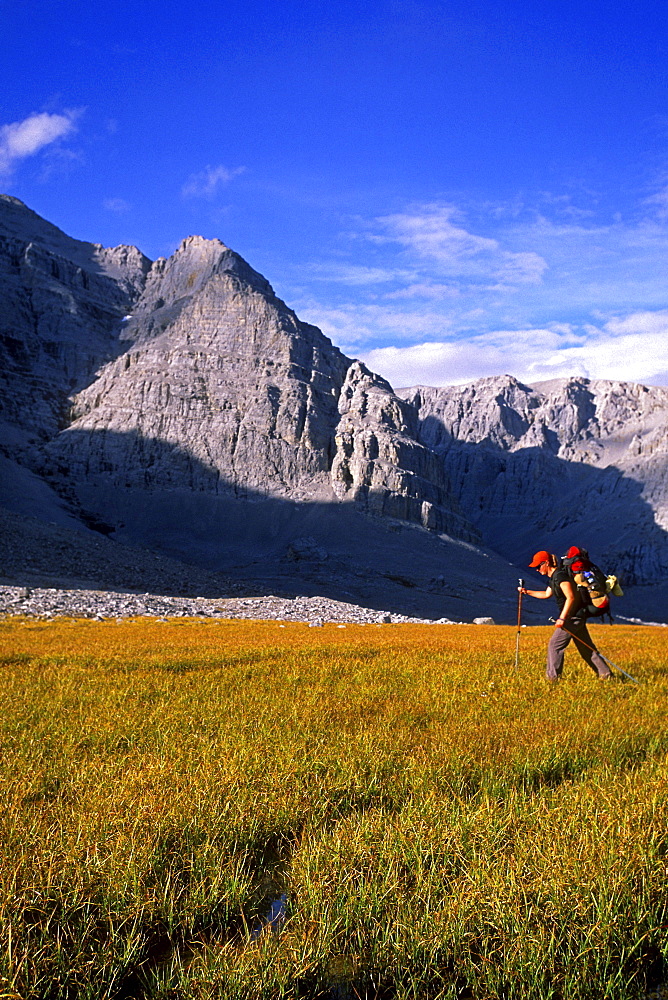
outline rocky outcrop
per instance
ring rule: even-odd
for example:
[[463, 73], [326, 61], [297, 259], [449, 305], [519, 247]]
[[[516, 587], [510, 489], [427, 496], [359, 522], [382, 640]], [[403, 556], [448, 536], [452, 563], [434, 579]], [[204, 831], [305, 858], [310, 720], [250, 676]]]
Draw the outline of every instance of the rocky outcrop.
[[419, 440], [441, 457], [451, 491], [481, 532], [486, 543], [517, 563], [537, 548], [561, 549], [575, 543], [588, 546], [602, 562], [614, 567], [631, 583], [659, 581], [668, 576], [668, 389], [629, 383], [572, 378], [526, 386], [509, 376], [479, 380], [471, 385], [439, 388], [417, 387], [398, 392], [419, 411]]
[[371, 372], [359, 361], [349, 367], [339, 398], [340, 419], [336, 431], [336, 450], [332, 468], [332, 483], [337, 497], [364, 501], [374, 513], [415, 521], [429, 528], [471, 540], [478, 539], [465, 520], [454, 508], [448, 494], [442, 467], [434, 452], [417, 441], [418, 422], [416, 409], [395, 394], [388, 382]]
[[[637, 584], [668, 577], [668, 390], [578, 378], [527, 386], [506, 375], [457, 388], [394, 390], [386, 381], [345, 356], [316, 328], [300, 321], [260, 274], [220, 241], [188, 237], [171, 257], [151, 262], [134, 247], [107, 248], [71, 239], [13, 198], [0, 195], [0, 506], [87, 535], [93, 533], [176, 556], [194, 565], [250, 574], [261, 559], [267, 579], [274, 571], [333, 575], [336, 589], [349, 585], [354, 562], [357, 588], [380, 576], [394, 587], [456, 602], [486, 586], [492, 594], [509, 562], [524, 567], [534, 549], [586, 545], [601, 562]], [[472, 548], [481, 538], [504, 559]]]
[[350, 363], [316, 328], [304, 324], [276, 297], [267, 281], [220, 242], [190, 237], [169, 260], [158, 259], [147, 276], [146, 287], [123, 331], [124, 353], [104, 367], [92, 383], [72, 399], [72, 421], [48, 449], [55, 475], [60, 471], [75, 479], [103, 475], [115, 485], [243, 492], [249, 490], [278, 495], [313, 496], [328, 490], [339, 391]]
[[87, 510], [90, 522], [114, 530], [122, 490], [173, 491], [332, 502], [349, 501], [372, 513], [405, 519], [467, 539], [475, 535], [449, 502], [439, 462], [414, 437], [417, 425], [413, 409], [393, 394], [390, 386], [343, 355], [317, 328], [302, 322], [276, 295], [267, 281], [221, 241], [188, 237], [170, 258], [150, 262], [134, 247], [105, 248], [72, 240], [13, 198], [0, 201], [0, 228], [5, 248], [3, 283], [9, 288], [3, 315], [4, 347], [15, 363], [5, 365], [4, 416], [17, 433], [28, 433], [22, 450], [10, 442], [7, 455], [40, 473], [73, 507]]
[[14, 453], [53, 436], [68, 420], [69, 394], [90, 383], [98, 367], [117, 353], [122, 320], [141, 293], [149, 261], [134, 247], [105, 248], [71, 239], [31, 211], [17, 199], [0, 194], [0, 414], [4, 440]]

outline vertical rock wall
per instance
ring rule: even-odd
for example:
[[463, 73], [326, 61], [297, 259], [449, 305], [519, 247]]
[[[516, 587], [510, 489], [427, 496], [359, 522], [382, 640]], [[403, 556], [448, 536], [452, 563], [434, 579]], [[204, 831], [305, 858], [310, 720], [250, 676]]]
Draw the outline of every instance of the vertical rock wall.
[[486, 543], [517, 563], [537, 548], [565, 549], [571, 544], [582, 544], [625, 576], [628, 583], [650, 583], [668, 577], [668, 389], [580, 378], [556, 380], [530, 387], [508, 376], [480, 380], [467, 386], [399, 390], [400, 395], [415, 406], [419, 414], [418, 438], [440, 456], [451, 492], [477, 526]]

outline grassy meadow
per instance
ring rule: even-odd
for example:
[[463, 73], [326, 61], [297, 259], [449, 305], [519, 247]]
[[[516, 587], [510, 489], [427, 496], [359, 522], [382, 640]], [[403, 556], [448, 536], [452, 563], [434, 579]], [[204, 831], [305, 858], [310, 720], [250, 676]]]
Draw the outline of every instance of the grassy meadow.
[[0, 999], [183, 998], [421, 998], [597, 1000], [638, 997], [668, 975], [668, 655], [665, 630], [620, 625], [592, 629], [604, 653], [641, 682], [601, 683], [569, 649], [563, 682], [553, 688], [543, 678], [548, 628], [523, 629], [519, 670], [514, 670], [515, 630], [509, 627], [388, 625], [319, 628], [266, 622], [4, 620], [0, 622], [1, 777], [0, 890]]

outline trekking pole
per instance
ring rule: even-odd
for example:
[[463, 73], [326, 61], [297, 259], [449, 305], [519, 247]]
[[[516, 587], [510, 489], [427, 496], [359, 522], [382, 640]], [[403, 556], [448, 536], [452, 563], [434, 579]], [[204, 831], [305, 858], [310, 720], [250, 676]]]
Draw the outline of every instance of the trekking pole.
[[[575, 640], [588, 648], [594, 652], [597, 652], [607, 664], [617, 670], [634, 683], [639, 684], [639, 681], [633, 677], [609, 659], [597, 649], [587, 643], [583, 640], [576, 636], [563, 626], [562, 627], [563, 631], [565, 631]], [[556, 621], [553, 617], [548, 620], [554, 622]]]
[[521, 577], [519, 580], [518, 602], [517, 625], [516, 643], [515, 662], [515, 669], [517, 669], [519, 664], [519, 646], [521, 630], [521, 617], [522, 593], [522, 589], [524, 586], [524, 581]]

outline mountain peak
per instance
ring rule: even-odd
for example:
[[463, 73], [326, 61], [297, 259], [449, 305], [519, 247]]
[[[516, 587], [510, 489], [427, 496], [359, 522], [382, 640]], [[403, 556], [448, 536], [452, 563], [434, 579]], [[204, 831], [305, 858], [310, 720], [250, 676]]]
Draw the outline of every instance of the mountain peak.
[[14, 196], [9, 195], [5, 193], [0, 193], [0, 202], [4, 202], [17, 208], [23, 209], [27, 211], [31, 211], [26, 204], [19, 199]]
[[186, 237], [182, 240], [177, 249], [176, 253], [180, 253], [195, 248], [204, 252], [208, 252], [215, 253], [220, 250], [225, 251], [230, 249], [219, 238], [208, 239], [197, 234]]

